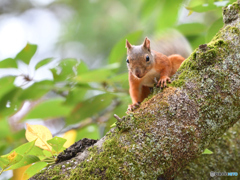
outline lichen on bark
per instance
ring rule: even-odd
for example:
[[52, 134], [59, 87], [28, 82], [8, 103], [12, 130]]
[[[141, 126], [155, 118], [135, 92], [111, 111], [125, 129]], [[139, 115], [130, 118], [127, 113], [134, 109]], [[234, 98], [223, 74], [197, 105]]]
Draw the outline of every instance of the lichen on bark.
[[[239, 15], [240, 3], [239, 1], [223, 9], [225, 25], [208, 44], [202, 45], [192, 53], [192, 54], [182, 65], [179, 70], [174, 76], [174, 80], [171, 87], [164, 89], [164, 91], [143, 102], [140, 107], [128, 115], [119, 120], [116, 128], [114, 128], [102, 139], [97, 142], [93, 147], [89, 148], [75, 158], [56, 165], [43, 171], [31, 179], [55, 178], [60, 179], [156, 179], [160, 176], [169, 179], [176, 177], [184, 179], [188, 169], [182, 170], [188, 165], [193, 172], [197, 163], [196, 158], [200, 156], [204, 149], [212, 145], [214, 150], [213, 142], [218, 142], [221, 136], [240, 119], [240, 29], [240, 19]], [[195, 160], [195, 165], [188, 163]], [[67, 163], [70, 168], [65, 168]], [[223, 146], [225, 141], [223, 135]]]

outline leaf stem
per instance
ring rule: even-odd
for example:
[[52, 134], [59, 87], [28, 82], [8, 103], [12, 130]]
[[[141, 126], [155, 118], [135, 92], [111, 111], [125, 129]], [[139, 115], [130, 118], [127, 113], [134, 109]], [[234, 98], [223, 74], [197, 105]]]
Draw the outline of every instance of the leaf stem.
[[4, 170], [3, 168], [0, 172], [0, 176], [4, 171]]

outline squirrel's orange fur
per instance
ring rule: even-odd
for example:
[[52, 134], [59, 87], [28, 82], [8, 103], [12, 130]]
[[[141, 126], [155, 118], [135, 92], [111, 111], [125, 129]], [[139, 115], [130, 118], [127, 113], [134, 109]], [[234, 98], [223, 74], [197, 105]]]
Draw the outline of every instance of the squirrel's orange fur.
[[167, 85], [167, 81], [171, 83], [170, 77], [175, 74], [178, 69], [183, 61], [186, 60], [182, 56], [178, 55], [172, 55], [168, 57], [160, 53], [150, 49], [150, 40], [146, 37], [142, 45], [137, 46], [131, 45], [126, 39], [127, 55], [127, 64], [129, 72], [129, 82], [130, 88], [129, 90], [133, 105], [129, 105], [128, 110], [132, 110], [138, 106], [140, 102], [149, 95], [150, 91], [149, 87], [153, 87], [153, 85], [157, 83], [157, 86], [163, 87]]

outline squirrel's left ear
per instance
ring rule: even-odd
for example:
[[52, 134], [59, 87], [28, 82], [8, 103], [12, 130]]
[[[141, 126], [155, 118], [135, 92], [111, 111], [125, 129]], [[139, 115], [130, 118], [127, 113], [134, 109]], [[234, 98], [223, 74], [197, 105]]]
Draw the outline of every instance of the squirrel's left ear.
[[131, 49], [132, 47], [132, 46], [128, 41], [126, 38], [126, 48]]
[[143, 43], [143, 47], [147, 49], [149, 52], [150, 50], [150, 40], [146, 37]]

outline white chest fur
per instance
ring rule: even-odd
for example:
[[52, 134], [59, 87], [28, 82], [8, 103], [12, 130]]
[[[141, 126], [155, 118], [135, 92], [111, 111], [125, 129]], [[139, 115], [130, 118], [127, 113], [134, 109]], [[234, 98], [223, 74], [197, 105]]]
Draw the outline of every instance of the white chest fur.
[[151, 69], [144, 77], [142, 77], [141, 85], [143, 85], [149, 87], [153, 87], [154, 85], [155, 84], [156, 84], [160, 77], [159, 71], [158, 73], [155, 69]]

